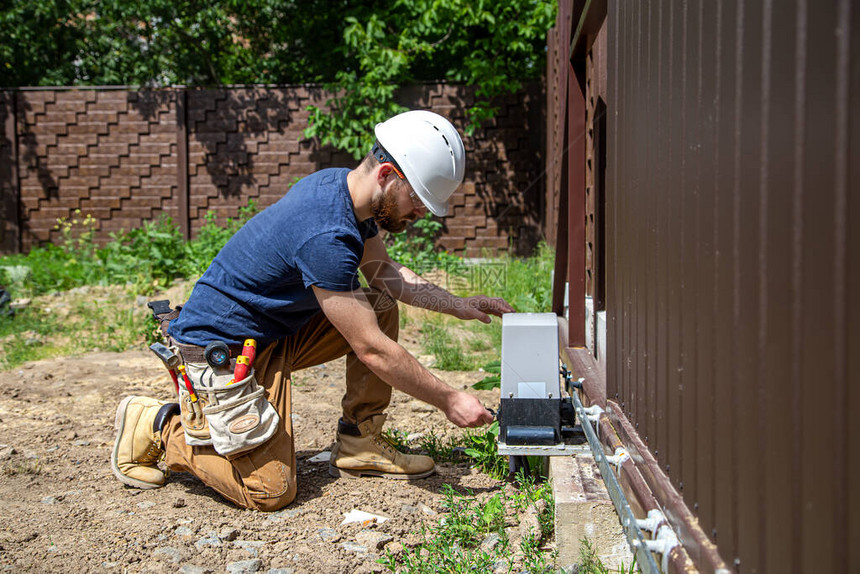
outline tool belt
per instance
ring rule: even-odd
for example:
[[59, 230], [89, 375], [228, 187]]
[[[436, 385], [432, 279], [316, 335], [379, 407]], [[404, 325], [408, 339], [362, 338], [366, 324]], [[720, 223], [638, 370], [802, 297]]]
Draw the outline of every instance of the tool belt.
[[180, 343], [167, 334], [169, 323], [180, 315], [181, 307], [171, 308], [167, 299], [149, 303], [169, 348], [180, 356], [188, 379], [188, 385], [183, 377], [178, 381], [177, 390], [186, 443], [192, 446], [213, 446], [219, 454], [232, 458], [255, 448], [270, 439], [277, 430], [280, 419], [274, 407], [267, 401], [263, 388], [258, 385], [253, 367], [244, 379], [236, 381], [232, 375], [235, 359], [242, 351], [242, 347], [237, 345], [228, 346], [232, 358], [228, 368], [216, 370], [206, 362], [203, 347]]

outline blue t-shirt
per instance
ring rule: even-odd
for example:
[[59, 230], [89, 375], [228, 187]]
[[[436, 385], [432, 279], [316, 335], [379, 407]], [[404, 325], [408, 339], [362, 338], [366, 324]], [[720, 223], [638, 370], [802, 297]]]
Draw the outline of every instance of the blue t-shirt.
[[347, 186], [348, 168], [324, 169], [301, 180], [280, 200], [251, 219], [229, 240], [197, 283], [180, 316], [169, 324], [169, 335], [182, 343], [203, 346], [216, 339], [231, 344], [240, 344], [247, 338], [254, 338], [261, 346], [293, 334], [321, 309], [310, 286], [333, 291], [352, 291], [359, 287], [357, 275], [365, 241], [379, 233], [372, 218], [362, 222], [357, 221]]

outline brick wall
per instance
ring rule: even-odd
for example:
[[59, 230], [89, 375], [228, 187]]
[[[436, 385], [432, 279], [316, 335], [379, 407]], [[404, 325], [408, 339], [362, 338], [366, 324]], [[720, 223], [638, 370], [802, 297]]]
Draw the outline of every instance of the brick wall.
[[[41, 89], [0, 92], [0, 214], [3, 218], [0, 239], [1, 253], [9, 253], [60, 240], [55, 221], [61, 217], [75, 217], [77, 209], [96, 218], [98, 241], [107, 241], [110, 231], [133, 228], [166, 212], [192, 237], [204, 222], [203, 215], [212, 211], [221, 222], [253, 199], [263, 208], [280, 198], [295, 180], [323, 167], [356, 165], [352, 157], [304, 137], [308, 104], [323, 105], [328, 94], [313, 86], [275, 87], [256, 87], [209, 90]], [[463, 141], [468, 155], [465, 183], [451, 199], [452, 208], [439, 243], [446, 248], [471, 257], [507, 249], [510, 242], [516, 253], [528, 253], [543, 233], [543, 105], [539, 86], [533, 86], [499, 101], [499, 116]], [[400, 94], [400, 102], [411, 108], [431, 109], [449, 118], [461, 131], [465, 125], [464, 110], [473, 100], [473, 90], [462, 86], [435, 84], [410, 87]]]

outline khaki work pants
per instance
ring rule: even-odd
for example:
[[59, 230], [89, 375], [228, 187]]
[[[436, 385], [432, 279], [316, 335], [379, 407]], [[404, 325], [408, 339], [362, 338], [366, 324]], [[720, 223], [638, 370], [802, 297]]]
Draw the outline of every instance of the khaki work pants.
[[[347, 355], [346, 390], [342, 401], [343, 417], [348, 422], [359, 423], [386, 410], [391, 398], [391, 387], [368, 369], [357, 357], [343, 337], [320, 311], [294, 335], [270, 345], [258, 352], [254, 365], [257, 381], [265, 390], [265, 397], [276, 409], [280, 417], [279, 428], [273, 437], [253, 450], [230, 458], [219, 455], [212, 446], [190, 446], [186, 444], [179, 416], [171, 416], [163, 431], [165, 462], [170, 470], [190, 472], [230, 501], [241, 507], [270, 511], [278, 510], [293, 501], [296, 495], [296, 465], [291, 417], [291, 372], [326, 362]], [[386, 294], [372, 289], [364, 289], [365, 294], [375, 310], [380, 329], [393, 340], [398, 340], [399, 316], [396, 302]], [[333, 433], [338, 421], [332, 421]]]

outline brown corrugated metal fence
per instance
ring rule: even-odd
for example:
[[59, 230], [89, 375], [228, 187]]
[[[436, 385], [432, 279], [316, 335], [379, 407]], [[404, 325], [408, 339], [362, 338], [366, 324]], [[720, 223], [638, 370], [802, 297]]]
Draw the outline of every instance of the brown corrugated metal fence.
[[[571, 236], [569, 250], [582, 250], [605, 234], [606, 266], [595, 252], [589, 270], [606, 284], [607, 348], [605, 395], [632, 423], [620, 435], [638, 434], [657, 462], [643, 472], [653, 491], [655, 471], [665, 474], [695, 518], [676, 530], [682, 536], [700, 526], [735, 572], [860, 572], [860, 332], [860, 65], [860, 7], [849, 0], [809, 1], [692, 0], [636, 2], [561, 0], [559, 24], [551, 36], [550, 54], [571, 53], [571, 70], [585, 65], [590, 110], [594, 93], [606, 100], [606, 132], [589, 122], [595, 134], [583, 156], [570, 152], [580, 133], [567, 133], [564, 144], [550, 147], [548, 170], [601, 169], [596, 146], [605, 145], [605, 222], [589, 220], [588, 237]], [[592, 24], [588, 41], [570, 45], [578, 24], [595, 4], [607, 13], [598, 33]], [[572, 113], [580, 114], [582, 94], [568, 93], [566, 108], [550, 113], [550, 132]], [[602, 35], [606, 35], [606, 92], [595, 88], [594, 52], [602, 52]], [[574, 195], [573, 181], [566, 187], [551, 175], [548, 192]], [[552, 237], [566, 238], [569, 217], [562, 213]], [[691, 546], [690, 556], [699, 567], [716, 563]], [[601, 201], [571, 206], [569, 212], [588, 215]], [[571, 299], [571, 333], [582, 328], [572, 323], [578, 302]], [[569, 269], [569, 280], [577, 281], [584, 269]]]
[[608, 333], [607, 395], [619, 403], [724, 558], [740, 572], [855, 572], [860, 562], [860, 496], [858, 492], [860, 381], [860, 184], [860, 9], [847, 0], [827, 2], [700, 2], [609, 2], [609, 26], [607, 202], [608, 279], [607, 284]]

